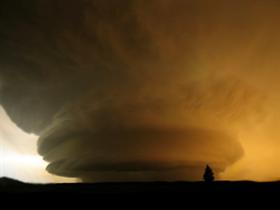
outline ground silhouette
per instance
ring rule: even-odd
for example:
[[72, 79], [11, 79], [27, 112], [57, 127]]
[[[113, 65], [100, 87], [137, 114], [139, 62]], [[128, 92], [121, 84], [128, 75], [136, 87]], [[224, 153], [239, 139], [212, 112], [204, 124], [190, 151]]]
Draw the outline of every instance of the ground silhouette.
[[142, 196], [155, 195], [159, 196], [170, 195], [195, 195], [204, 196], [202, 195], [213, 196], [231, 194], [241, 195], [242, 194], [259, 194], [266, 195], [271, 192], [280, 194], [280, 182], [264, 182], [240, 181], [236, 182], [226, 181], [216, 181], [209, 185], [204, 182], [185, 182], [181, 181], [175, 182], [139, 182], [111, 183], [82, 183], [60, 184], [29, 184], [6, 178], [0, 178], [0, 193], [18, 194], [22, 194], [51, 195], [61, 194], [84, 195], [106, 196], [111, 195], [129, 195]]

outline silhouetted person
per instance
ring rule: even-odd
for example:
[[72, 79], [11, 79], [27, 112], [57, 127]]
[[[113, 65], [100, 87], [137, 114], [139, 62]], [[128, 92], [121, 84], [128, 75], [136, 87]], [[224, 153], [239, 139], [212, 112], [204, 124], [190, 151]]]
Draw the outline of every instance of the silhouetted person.
[[208, 183], [209, 183], [213, 182], [215, 178], [214, 175], [213, 171], [209, 166], [208, 164], [205, 169], [205, 171], [203, 177], [204, 181]]

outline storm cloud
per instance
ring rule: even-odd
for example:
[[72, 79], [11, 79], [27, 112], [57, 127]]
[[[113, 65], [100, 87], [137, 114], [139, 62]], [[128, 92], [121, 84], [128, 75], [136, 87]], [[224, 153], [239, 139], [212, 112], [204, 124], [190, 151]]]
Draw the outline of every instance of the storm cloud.
[[[114, 180], [158, 180], [199, 179], [205, 164], [209, 163], [220, 173], [243, 156], [243, 150], [238, 138], [238, 125], [242, 122], [248, 123], [262, 121], [268, 113], [264, 105], [268, 97], [265, 93], [266, 78], [259, 73], [252, 74], [256, 66], [266, 68], [271, 58], [264, 59], [264, 63], [259, 64], [251, 49], [262, 54], [262, 38], [267, 21], [273, 22], [274, 18], [273, 8], [280, 5], [273, 0], [265, 8], [261, 1], [215, 1], [215, 3], [209, 1], [133, 0], [108, 1], [94, 0], [10, 0], [0, 2], [0, 102], [14, 122], [27, 132], [39, 135], [38, 152], [50, 163], [47, 170], [52, 173], [63, 176], [78, 177], [87, 181]], [[278, 31], [267, 31], [273, 34], [272, 39]]]

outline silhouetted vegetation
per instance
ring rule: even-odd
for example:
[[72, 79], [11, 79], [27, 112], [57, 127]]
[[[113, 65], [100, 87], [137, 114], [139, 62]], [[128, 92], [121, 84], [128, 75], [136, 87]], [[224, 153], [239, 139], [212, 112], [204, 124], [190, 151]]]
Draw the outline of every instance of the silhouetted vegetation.
[[211, 169], [209, 165], [207, 165], [205, 169], [205, 171], [203, 175], [203, 178], [205, 182], [209, 183], [214, 181], [215, 179], [213, 170]]
[[[150, 198], [154, 199], [157, 195], [160, 199], [166, 198], [168, 199], [172, 196], [177, 198], [181, 197], [190, 201], [194, 198], [198, 198], [201, 200], [221, 198], [223, 196], [231, 201], [239, 196], [239, 197], [248, 199], [248, 195], [261, 195], [262, 198], [267, 195], [271, 196], [272, 193], [278, 196], [280, 193], [280, 182], [270, 182], [264, 183], [241, 181], [237, 182], [223, 181], [215, 181], [209, 185], [202, 182], [134, 182], [112, 183], [83, 183], [61, 184], [30, 184], [19, 182], [15, 180], [10, 180], [6, 178], [2, 179], [0, 177], [0, 194], [3, 198], [3, 194], [12, 195], [10, 194], [19, 195], [21, 198], [25, 195], [34, 200], [34, 196], [41, 197], [45, 199], [47, 195], [49, 198], [61, 200], [62, 196], [60, 195], [66, 195], [66, 203], [73, 201], [79, 196], [85, 199], [87, 194], [91, 203], [93, 198], [108, 198], [108, 197], [121, 199], [136, 198], [143, 200], [143, 198]], [[71, 200], [69, 196], [75, 198]]]

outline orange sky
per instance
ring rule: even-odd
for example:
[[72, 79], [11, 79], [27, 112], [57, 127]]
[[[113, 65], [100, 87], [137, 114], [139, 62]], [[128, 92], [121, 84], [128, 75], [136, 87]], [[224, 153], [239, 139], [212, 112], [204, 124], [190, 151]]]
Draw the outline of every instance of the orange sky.
[[[280, 158], [280, 63], [279, 59], [280, 45], [279, 15], [280, 3], [276, 1], [246, 0], [228, 1], [140, 0], [116, 2], [112, 0], [105, 1], [43, 0], [36, 3], [28, 3], [23, 7], [13, 5], [7, 1], [0, 23], [5, 29], [0, 32], [0, 72], [1, 84], [0, 88], [1, 104], [11, 119], [1, 110], [3, 117], [0, 124], [9, 126], [8, 132], [5, 127], [1, 128], [1, 142], [11, 151], [20, 156], [25, 153], [38, 157], [37, 150], [50, 164], [47, 171], [57, 175], [73, 176], [92, 181], [111, 168], [113, 178], [120, 171], [141, 171], [141, 176], [170, 179], [178, 164], [183, 174], [188, 167], [200, 166], [210, 160], [218, 168], [227, 169], [219, 175], [221, 179], [277, 180], [280, 176], [279, 162]], [[23, 179], [33, 180], [33, 174], [22, 175], [15, 175]], [[51, 175], [43, 174], [43, 180], [52, 180]], [[153, 167], [159, 169], [150, 176], [150, 171]], [[41, 167], [37, 173], [47, 173]], [[27, 144], [22, 138], [30, 138]], [[20, 165], [12, 164], [13, 170]], [[9, 119], [14, 122], [12, 129]], [[38, 147], [34, 147], [39, 137]], [[25, 131], [19, 132], [18, 127]]]

